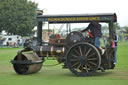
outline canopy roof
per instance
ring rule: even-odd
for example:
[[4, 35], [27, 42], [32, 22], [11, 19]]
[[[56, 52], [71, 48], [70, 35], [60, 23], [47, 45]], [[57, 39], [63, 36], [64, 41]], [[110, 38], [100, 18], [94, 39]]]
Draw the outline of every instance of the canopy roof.
[[105, 22], [117, 22], [117, 18], [116, 13], [106, 13], [102, 14], [103, 13], [99, 14], [72, 14], [58, 15], [38, 15], [37, 17], [37, 21], [45, 22], [52, 23], [82, 23], [94, 21]]

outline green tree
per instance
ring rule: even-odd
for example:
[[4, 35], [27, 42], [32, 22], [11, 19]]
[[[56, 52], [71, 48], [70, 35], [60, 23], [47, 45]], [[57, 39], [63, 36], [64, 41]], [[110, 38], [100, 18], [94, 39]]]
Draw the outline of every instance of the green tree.
[[12, 34], [16, 35], [15, 34], [23, 36], [30, 35], [32, 33], [32, 29], [36, 24], [36, 16], [37, 4], [33, 2], [26, 0], [0, 0], [0, 13], [1, 11], [0, 16], [0, 31], [5, 30], [8, 34]]
[[124, 26], [126, 27], [122, 27], [126, 30], [127, 33], [128, 31], [128, 26]]
[[120, 28], [120, 27], [119, 23], [114, 23], [114, 28], [119, 30]]

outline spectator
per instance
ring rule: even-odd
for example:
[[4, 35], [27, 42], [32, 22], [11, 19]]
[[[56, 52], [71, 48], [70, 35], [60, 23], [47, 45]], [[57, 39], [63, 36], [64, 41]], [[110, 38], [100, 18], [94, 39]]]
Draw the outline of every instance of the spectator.
[[124, 37], [125, 41], [128, 41], [128, 36], [126, 34]]
[[103, 40], [104, 46], [106, 43], [106, 38], [108, 37], [104, 36], [103, 35]]
[[17, 42], [18, 48], [20, 45], [20, 40], [18, 40]]
[[9, 45], [9, 47], [12, 47], [12, 42], [10, 42]]
[[3, 42], [4, 42], [3, 38], [0, 38], [0, 47], [3, 48]]
[[122, 36], [120, 34], [120, 42], [122, 42]]
[[17, 45], [15, 41], [14, 43], [14, 47], [17, 47]]
[[9, 42], [7, 40], [7, 47], [9, 47]]
[[117, 62], [117, 51], [118, 41], [118, 37], [115, 33], [114, 43], [115, 41], [115, 45], [114, 52], [115, 50], [114, 57], [114, 64], [118, 63]]

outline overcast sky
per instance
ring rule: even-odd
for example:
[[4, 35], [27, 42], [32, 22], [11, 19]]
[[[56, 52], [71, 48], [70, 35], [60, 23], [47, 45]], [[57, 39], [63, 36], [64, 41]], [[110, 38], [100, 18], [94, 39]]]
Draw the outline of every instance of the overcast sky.
[[40, 9], [44, 9], [45, 11], [45, 13], [50, 14], [80, 14], [95, 13], [117, 13], [118, 22], [120, 25], [121, 26], [128, 26], [128, 0], [30, 0], [35, 2], [38, 3], [38, 8]]

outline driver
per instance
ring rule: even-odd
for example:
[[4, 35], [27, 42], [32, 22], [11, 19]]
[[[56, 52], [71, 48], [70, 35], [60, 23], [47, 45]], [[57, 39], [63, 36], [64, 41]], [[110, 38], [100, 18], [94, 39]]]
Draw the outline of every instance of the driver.
[[[88, 31], [90, 37], [94, 39], [94, 45], [101, 50], [102, 54], [104, 54], [104, 48], [103, 50], [100, 46], [100, 39], [102, 36], [101, 27], [101, 23], [100, 25], [98, 21], [93, 21], [88, 25], [89, 26], [80, 32], [83, 32]], [[100, 67], [101, 71], [104, 72], [105, 72], [104, 68], [102, 67]]]
[[83, 32], [88, 31], [91, 38], [94, 38], [94, 45], [98, 48], [102, 50], [102, 48], [100, 46], [100, 38], [102, 37], [101, 28], [101, 23], [100, 25], [98, 21], [93, 21], [88, 25], [89, 26], [80, 32]]

